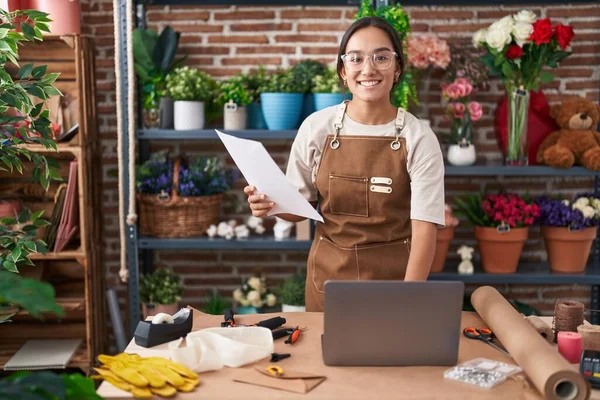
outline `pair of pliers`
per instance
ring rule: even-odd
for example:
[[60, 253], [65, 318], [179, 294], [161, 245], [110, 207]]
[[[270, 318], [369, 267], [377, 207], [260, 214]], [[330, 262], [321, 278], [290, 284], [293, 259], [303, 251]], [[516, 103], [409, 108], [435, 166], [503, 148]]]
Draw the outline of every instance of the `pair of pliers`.
[[287, 344], [291, 344], [295, 343], [298, 339], [302, 331], [306, 330], [308, 328], [300, 328], [298, 326], [291, 328], [286, 328], [280, 329], [273, 331], [273, 340], [279, 339], [283, 337], [288, 336], [285, 342]]

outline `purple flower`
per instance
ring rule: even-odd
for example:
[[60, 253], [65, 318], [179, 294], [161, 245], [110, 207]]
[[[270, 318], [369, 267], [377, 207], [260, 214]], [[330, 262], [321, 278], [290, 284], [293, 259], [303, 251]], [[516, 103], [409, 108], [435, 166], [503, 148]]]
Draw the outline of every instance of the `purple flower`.
[[586, 194], [577, 195], [572, 204], [566, 205], [563, 199], [551, 198], [546, 195], [535, 200], [536, 204], [540, 207], [540, 216], [537, 221], [542, 225], [556, 227], [568, 227], [572, 230], [580, 230], [589, 227], [600, 225], [600, 219], [596, 217], [588, 218], [584, 217], [583, 213], [578, 209], [573, 208], [572, 205], [581, 197], [588, 197], [596, 198], [592, 195]]

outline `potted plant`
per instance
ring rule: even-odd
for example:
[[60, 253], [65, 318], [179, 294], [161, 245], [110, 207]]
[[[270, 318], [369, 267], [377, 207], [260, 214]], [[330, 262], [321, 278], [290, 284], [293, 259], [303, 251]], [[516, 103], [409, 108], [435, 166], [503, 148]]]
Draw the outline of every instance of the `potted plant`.
[[267, 72], [266, 68], [261, 65], [256, 69], [247, 74], [242, 74], [241, 79], [247, 88], [248, 89], [251, 100], [247, 107], [248, 119], [248, 129], [267, 129], [267, 127], [262, 110], [260, 100], [260, 88], [263, 87], [266, 80]]
[[206, 73], [197, 69], [186, 66], [176, 69], [167, 75], [166, 82], [167, 91], [174, 101], [174, 124], [175, 130], [184, 130], [203, 129], [205, 124], [205, 102], [214, 98], [216, 86], [216, 82]]
[[291, 68], [290, 72], [293, 76], [294, 80], [297, 84], [300, 92], [304, 94], [302, 112], [300, 118], [301, 121], [308, 117], [311, 113], [315, 111], [314, 106], [314, 96], [312, 90], [313, 85], [312, 81], [315, 76], [324, 74], [327, 69], [327, 67], [321, 63], [315, 60], [303, 60]]
[[431, 273], [438, 273], [442, 271], [446, 260], [449, 247], [451, 241], [454, 237], [455, 228], [459, 224], [459, 220], [453, 215], [453, 211], [451, 205], [445, 203], [445, 227], [441, 228], [437, 230], [436, 247], [434, 258], [431, 269]]
[[528, 165], [527, 120], [529, 107], [530, 91], [539, 91], [539, 83], [550, 83], [555, 77], [545, 67], [557, 68], [559, 62], [571, 54], [567, 49], [574, 35], [572, 27], [560, 24], [553, 27], [550, 18], [538, 19], [534, 12], [522, 10], [516, 14], [506, 16], [496, 21], [489, 26], [476, 32], [473, 37], [473, 42], [476, 47], [483, 47], [487, 53], [482, 60], [490, 69], [490, 75], [499, 77], [503, 80], [509, 103], [507, 148], [505, 150], [505, 160], [507, 165]]
[[524, 199], [516, 194], [483, 195], [479, 194], [456, 198], [457, 212], [467, 217], [470, 223], [474, 225], [474, 232], [479, 248], [483, 270], [490, 273], [512, 273], [516, 271], [523, 246], [528, 237], [529, 228], [540, 214], [539, 206], [528, 199]]
[[342, 93], [343, 88], [340, 84], [339, 78], [336, 71], [331, 68], [327, 68], [322, 74], [314, 76], [312, 80], [313, 87], [312, 90], [314, 98], [314, 109], [316, 112], [325, 108], [339, 104], [343, 102], [345, 98], [345, 93]]
[[167, 95], [166, 84], [166, 77], [173, 70], [182, 64], [184, 58], [174, 61], [175, 56], [179, 41], [180, 34], [167, 25], [159, 35], [153, 30], [149, 28], [136, 28], [133, 32], [132, 38], [133, 42], [134, 66], [140, 84], [143, 112], [143, 125], [147, 128], [154, 128], [173, 129], [173, 99]]
[[66, 400], [102, 400], [102, 397], [96, 394], [96, 387], [93, 378], [85, 376], [79, 373], [58, 373], [50, 371], [18, 371], [0, 380], [0, 398], [5, 399], [16, 399], [47, 400], [60, 398]]
[[181, 278], [170, 270], [166, 269], [158, 269], [148, 274], [145, 274], [140, 277], [140, 299], [142, 300], [143, 314], [144, 318], [155, 315], [159, 313], [175, 314], [179, 309], [179, 303], [183, 294], [183, 288], [181, 284]]
[[224, 107], [224, 130], [239, 130], [247, 128], [247, 110], [246, 106], [251, 103], [250, 93], [242, 77], [240, 75], [224, 81], [220, 85], [220, 92], [217, 98], [217, 102]]
[[224, 298], [215, 290], [212, 295], [206, 299], [206, 303], [203, 311], [207, 314], [214, 315], [220, 315], [222, 316], [227, 309], [231, 308], [230, 302]]
[[297, 129], [299, 125], [302, 112], [304, 94], [303, 92], [304, 88], [300, 83], [296, 81], [295, 75], [288, 70], [280, 70], [274, 72], [267, 77], [264, 83], [259, 89], [260, 93], [261, 107], [265, 120], [267, 126], [269, 130], [288, 130]]
[[233, 293], [233, 298], [239, 305], [237, 308], [237, 314], [247, 314], [258, 313], [260, 308], [264, 306], [272, 307], [277, 304], [277, 296], [266, 287], [266, 278], [263, 276], [252, 276], [244, 281], [241, 287], [234, 290]]
[[305, 284], [306, 278], [300, 275], [296, 275], [288, 278], [284, 281], [280, 291], [281, 295], [282, 312], [306, 312], [305, 299]]
[[541, 232], [545, 245], [551, 270], [562, 273], [583, 273], [587, 264], [593, 242], [597, 235], [598, 226], [600, 222], [600, 198], [590, 194], [583, 194], [575, 197], [573, 202], [563, 199], [544, 196], [535, 200], [540, 209], [540, 214], [538, 221], [541, 226]]

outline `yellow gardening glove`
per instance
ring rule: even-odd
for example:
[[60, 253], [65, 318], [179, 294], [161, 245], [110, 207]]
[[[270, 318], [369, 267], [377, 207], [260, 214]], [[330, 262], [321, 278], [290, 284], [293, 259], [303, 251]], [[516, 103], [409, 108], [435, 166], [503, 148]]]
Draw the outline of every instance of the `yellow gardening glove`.
[[130, 392], [136, 398], [152, 398], [154, 394], [166, 398], [175, 396], [177, 391], [186, 392], [192, 392], [200, 383], [197, 374], [182, 365], [164, 358], [156, 357], [143, 358], [136, 354], [121, 353], [115, 356], [103, 355], [98, 355], [98, 361], [104, 365], [94, 369], [99, 373], [92, 378], [104, 380], [123, 390]]

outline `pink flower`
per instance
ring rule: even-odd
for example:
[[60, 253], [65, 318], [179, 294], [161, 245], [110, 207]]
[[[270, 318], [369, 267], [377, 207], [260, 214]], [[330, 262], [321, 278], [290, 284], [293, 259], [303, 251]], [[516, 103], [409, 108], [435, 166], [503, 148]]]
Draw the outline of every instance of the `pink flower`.
[[454, 117], [460, 119], [462, 119], [464, 116], [465, 110], [466, 108], [464, 104], [462, 103], [455, 103], [454, 106]]
[[469, 103], [468, 107], [472, 122], [473, 121], [475, 121], [481, 118], [483, 113], [481, 104], [475, 101], [473, 101]]
[[438, 68], [445, 69], [448, 65], [450, 61], [450, 51], [447, 42], [430, 33], [416, 37], [417, 36], [411, 36], [408, 41], [407, 52], [407, 57], [408, 65], [420, 69], [426, 69], [432, 66]]

